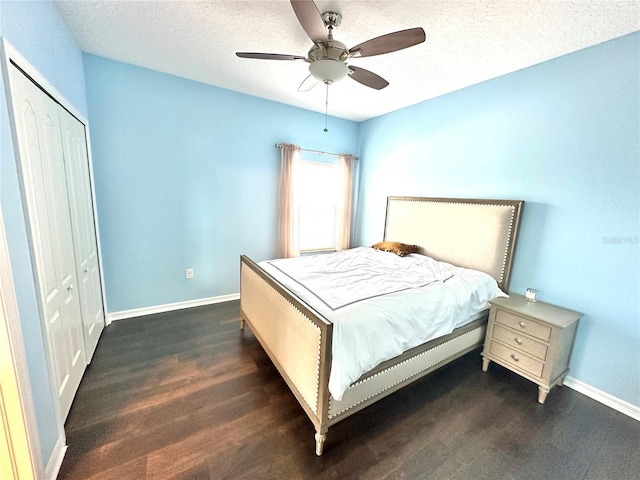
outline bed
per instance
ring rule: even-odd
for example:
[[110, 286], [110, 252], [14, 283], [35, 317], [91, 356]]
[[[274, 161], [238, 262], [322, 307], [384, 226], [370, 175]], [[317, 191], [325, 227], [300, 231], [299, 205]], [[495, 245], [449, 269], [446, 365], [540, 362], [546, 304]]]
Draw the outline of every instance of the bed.
[[[375, 366], [362, 374], [337, 395], [332, 395], [330, 385], [335, 325], [327, 311], [295, 291], [263, 263], [258, 264], [243, 254], [241, 258], [240, 281], [241, 329], [247, 323], [314, 425], [316, 454], [321, 456], [329, 427], [453, 360], [481, 346], [485, 336], [487, 312], [444, 335], [413, 347]], [[490, 200], [404, 197], [388, 197], [383, 239], [417, 245], [421, 254], [442, 262], [486, 273], [494, 279], [501, 290], [507, 293], [523, 202], [518, 200]]]

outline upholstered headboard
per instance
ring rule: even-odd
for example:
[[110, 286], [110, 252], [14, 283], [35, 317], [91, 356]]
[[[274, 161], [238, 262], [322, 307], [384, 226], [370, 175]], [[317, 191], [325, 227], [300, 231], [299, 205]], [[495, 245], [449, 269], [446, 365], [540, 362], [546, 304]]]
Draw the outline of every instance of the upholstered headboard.
[[493, 200], [403, 197], [388, 197], [386, 215], [384, 239], [418, 245], [421, 253], [442, 261], [485, 272], [495, 278], [502, 290], [507, 291], [509, 282], [523, 202], [518, 200]]

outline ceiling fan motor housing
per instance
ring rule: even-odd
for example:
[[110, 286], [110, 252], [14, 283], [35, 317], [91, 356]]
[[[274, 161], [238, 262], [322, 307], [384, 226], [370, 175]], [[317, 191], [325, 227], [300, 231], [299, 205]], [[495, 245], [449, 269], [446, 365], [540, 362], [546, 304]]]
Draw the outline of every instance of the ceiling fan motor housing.
[[310, 62], [309, 70], [312, 76], [320, 81], [332, 83], [338, 81], [347, 76], [348, 72], [348, 67], [345, 62], [348, 58], [348, 51], [344, 43], [331, 39], [327, 42], [327, 47], [321, 44], [312, 46], [308, 54], [308, 58]]

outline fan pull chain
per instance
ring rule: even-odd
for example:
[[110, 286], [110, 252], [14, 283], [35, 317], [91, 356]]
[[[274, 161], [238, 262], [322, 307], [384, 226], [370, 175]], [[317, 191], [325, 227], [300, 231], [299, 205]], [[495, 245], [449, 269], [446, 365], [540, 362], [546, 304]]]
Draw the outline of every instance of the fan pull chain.
[[326, 88], [326, 92], [325, 111], [325, 124], [324, 133], [328, 132], [327, 124], [328, 122], [328, 106], [329, 82], [325, 82]]

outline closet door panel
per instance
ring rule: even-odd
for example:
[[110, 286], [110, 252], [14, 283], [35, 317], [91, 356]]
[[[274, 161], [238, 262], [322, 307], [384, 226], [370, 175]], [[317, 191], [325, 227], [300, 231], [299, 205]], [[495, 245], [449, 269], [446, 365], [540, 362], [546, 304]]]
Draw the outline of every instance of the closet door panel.
[[51, 347], [54, 359], [58, 389], [62, 411], [66, 415], [69, 409], [83, 374], [85, 363], [79, 304], [77, 294], [70, 220], [68, 208], [66, 185], [62, 160], [59, 123], [57, 116], [57, 105], [47, 97], [43, 97], [39, 106], [40, 115], [38, 140], [41, 146], [40, 162], [35, 161], [41, 174], [36, 177], [41, 180], [33, 193], [37, 210], [44, 214], [37, 228], [50, 232], [47, 236], [53, 247], [44, 259], [44, 263], [57, 263], [54, 291], [56, 295], [47, 299], [48, 307], [52, 309], [52, 315], [49, 322], [52, 335]]
[[35, 270], [51, 367], [50, 375], [57, 388], [62, 417], [66, 418], [86, 366], [80, 307], [78, 297], [70, 219], [58, 114], [58, 105], [11, 64], [9, 70], [10, 88], [15, 117], [21, 173]]
[[101, 280], [99, 266], [97, 244], [88, 161], [88, 152], [84, 125], [67, 111], [60, 107], [59, 112], [62, 134], [66, 175], [72, 221], [76, 271], [80, 292], [86, 359], [90, 361], [104, 326], [105, 317], [102, 299]]
[[[48, 220], [47, 212], [35, 209], [30, 217], [41, 227], [31, 231], [31, 235], [35, 245], [40, 247], [33, 250], [36, 261], [41, 266], [38, 271], [40, 284], [40, 289], [46, 304], [52, 303], [59, 292], [58, 273], [61, 269], [59, 259], [55, 252], [57, 247], [57, 241], [51, 231], [51, 225]], [[51, 197], [50, 189], [46, 188], [48, 181], [45, 177], [46, 173], [42, 168], [40, 159], [42, 155], [40, 145], [37, 140], [26, 143], [22, 153], [26, 160], [22, 165], [23, 176], [31, 182], [25, 182], [24, 195], [29, 206], [35, 205], [37, 196], [35, 192], [43, 192]], [[38, 119], [31, 100], [26, 99], [23, 103], [16, 107], [15, 114], [17, 123], [19, 127], [18, 134], [22, 144], [22, 139], [38, 139]]]

